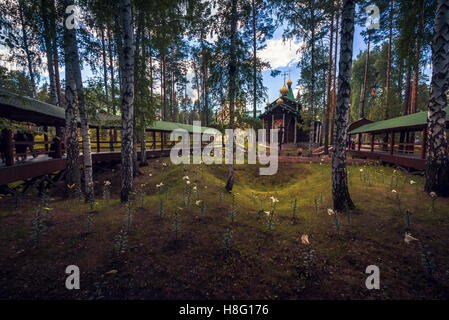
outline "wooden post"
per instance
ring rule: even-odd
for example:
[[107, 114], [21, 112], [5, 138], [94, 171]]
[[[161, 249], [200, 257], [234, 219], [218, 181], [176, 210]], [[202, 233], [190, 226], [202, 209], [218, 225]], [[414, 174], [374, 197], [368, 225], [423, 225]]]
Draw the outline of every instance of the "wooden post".
[[374, 152], [375, 135], [374, 132], [371, 137], [371, 152]]
[[297, 140], [297, 119], [295, 115], [294, 131], [294, 143], [296, 146]]
[[421, 151], [421, 159], [425, 159], [426, 158], [427, 148], [427, 128], [425, 128], [422, 133]]
[[45, 142], [44, 146], [45, 152], [48, 152], [48, 127], [46, 126], [45, 125], [43, 129], [44, 131], [44, 142]]
[[109, 139], [110, 151], [113, 152], [114, 150], [114, 137], [112, 129], [108, 129], [109, 133]]
[[97, 152], [100, 152], [101, 151], [100, 142], [100, 136], [99, 127], [96, 127], [96, 137], [97, 141], [96, 142], [97, 148]]
[[3, 129], [2, 132], [3, 138], [5, 145], [5, 160], [6, 166], [13, 166], [14, 164], [14, 143], [12, 131], [7, 129]]
[[361, 149], [362, 141], [362, 133], [359, 133], [358, 136], [358, 151], [362, 150]]
[[285, 143], [286, 130], [285, 121], [285, 113], [283, 113], [282, 126], [284, 128], [283, 130], [284, 132], [283, 131], [282, 141], [283, 139], [282, 143]]
[[154, 131], [152, 131], [152, 135], [153, 139], [152, 149], [156, 149], [156, 132]]
[[390, 153], [392, 155], [394, 154], [395, 138], [395, 133], [393, 130], [391, 133], [391, 138]]
[[61, 128], [62, 127], [58, 126], [56, 128], [56, 136], [57, 138], [55, 144], [55, 158], [62, 158], [62, 146], [61, 148], [62, 140]]
[[165, 138], [164, 132], [160, 131], [161, 139], [161, 150], [164, 150]]

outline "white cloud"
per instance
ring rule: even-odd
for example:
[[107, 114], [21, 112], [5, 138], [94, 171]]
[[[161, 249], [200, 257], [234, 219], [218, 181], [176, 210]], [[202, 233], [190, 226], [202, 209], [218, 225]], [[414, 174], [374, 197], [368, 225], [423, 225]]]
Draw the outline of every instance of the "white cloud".
[[263, 49], [259, 51], [259, 56], [264, 60], [269, 62], [272, 69], [288, 66], [299, 61], [301, 54], [297, 52], [302, 46], [302, 42], [295, 42], [291, 41], [285, 42], [281, 39], [272, 39], [267, 41], [267, 46]]

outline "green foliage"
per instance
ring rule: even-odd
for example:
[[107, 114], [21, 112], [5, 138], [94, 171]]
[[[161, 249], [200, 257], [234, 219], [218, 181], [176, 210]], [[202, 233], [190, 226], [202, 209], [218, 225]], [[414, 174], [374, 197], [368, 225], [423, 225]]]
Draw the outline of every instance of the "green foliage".
[[308, 246], [308, 248], [304, 254], [303, 261], [306, 271], [305, 273], [306, 277], [310, 277], [313, 275], [316, 264], [315, 250]]
[[230, 214], [231, 224], [233, 224], [234, 223], [237, 212], [236, 206], [235, 203], [235, 195], [236, 194], [232, 193], [232, 198]]
[[223, 249], [227, 252], [229, 252], [231, 250], [232, 242], [233, 232], [232, 230], [228, 228], [224, 235], [223, 244]]
[[175, 207], [174, 216], [173, 226], [173, 230], [175, 237], [175, 241], [178, 241], [180, 228], [180, 219], [178, 210], [180, 209], [176, 208]]
[[31, 239], [37, 244], [39, 244], [41, 239], [45, 234], [45, 226], [44, 221], [42, 215], [42, 208], [39, 206], [36, 210], [35, 214], [35, 218], [33, 219], [32, 226], [32, 230]]
[[121, 229], [119, 233], [115, 238], [115, 249], [116, 255], [117, 257], [126, 252], [128, 241], [128, 233], [123, 229]]
[[411, 230], [412, 222], [412, 216], [410, 211], [408, 210], [406, 210], [405, 213], [405, 218], [407, 229], [407, 230]]
[[436, 266], [431, 252], [426, 245], [424, 245], [420, 244], [421, 254], [420, 252], [421, 260], [421, 264], [426, 274], [431, 276], [435, 273], [436, 269]]
[[159, 208], [158, 213], [160, 218], [162, 218], [164, 215], [164, 205], [163, 200], [161, 197], [159, 200]]
[[291, 205], [292, 215], [292, 220], [295, 221], [296, 221], [296, 217], [297, 205], [297, 199], [293, 200], [295, 201], [291, 200], [291, 204], [289, 205]]

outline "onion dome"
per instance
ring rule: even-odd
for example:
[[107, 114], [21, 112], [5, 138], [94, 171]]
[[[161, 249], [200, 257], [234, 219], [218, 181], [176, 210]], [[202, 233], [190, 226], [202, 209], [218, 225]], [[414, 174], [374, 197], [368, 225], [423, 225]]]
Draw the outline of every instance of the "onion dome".
[[290, 80], [290, 76], [287, 82], [287, 84], [290, 88], [292, 84], [293, 83], [291, 79]]
[[288, 94], [288, 90], [284, 82], [284, 86], [281, 88], [280, 93], [283, 95], [281, 96], [286, 96]]
[[270, 106], [270, 102], [266, 102], [266, 105], [269, 106]]
[[[278, 104], [279, 104], [283, 103], [283, 99], [281, 97], [275, 102]], [[284, 85], [284, 87], [285, 87], [285, 86]]]

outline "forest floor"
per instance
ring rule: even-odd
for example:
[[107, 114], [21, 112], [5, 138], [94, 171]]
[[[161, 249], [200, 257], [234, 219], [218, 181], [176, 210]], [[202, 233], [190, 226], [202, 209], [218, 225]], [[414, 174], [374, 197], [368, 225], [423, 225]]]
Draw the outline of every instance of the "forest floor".
[[[327, 210], [332, 207], [331, 188], [331, 169], [329, 164], [281, 163], [277, 175], [260, 177], [258, 166], [236, 165], [234, 197], [224, 191], [228, 166], [172, 165], [168, 159], [157, 159], [140, 169], [143, 174], [136, 179], [137, 192], [130, 204], [121, 204], [119, 200], [120, 176], [118, 169], [96, 175], [96, 202], [90, 205], [78, 200], [65, 200], [57, 189], [47, 200], [35, 196], [20, 200], [17, 206], [14, 198], [6, 197], [0, 200], [0, 299], [445, 299], [449, 298], [449, 199], [432, 198], [422, 191], [425, 178], [377, 165], [349, 166], [350, 193], [357, 209], [330, 215]], [[66, 290], [66, 270], [70, 264], [80, 268], [81, 290]], [[368, 290], [365, 285], [366, 269], [371, 264], [380, 268], [380, 290]], [[105, 180], [110, 181], [110, 200], [102, 198]], [[407, 229], [416, 240], [406, 243], [403, 238]], [[308, 235], [309, 245], [300, 240], [303, 235]], [[278, 199], [274, 208], [271, 197]], [[295, 213], [292, 206], [296, 198], [297, 202]]]

